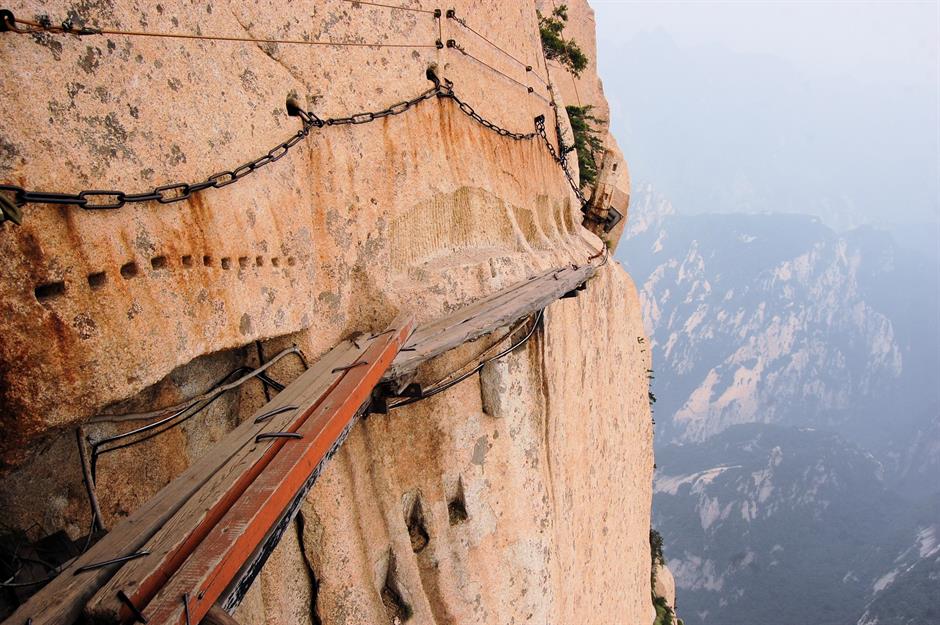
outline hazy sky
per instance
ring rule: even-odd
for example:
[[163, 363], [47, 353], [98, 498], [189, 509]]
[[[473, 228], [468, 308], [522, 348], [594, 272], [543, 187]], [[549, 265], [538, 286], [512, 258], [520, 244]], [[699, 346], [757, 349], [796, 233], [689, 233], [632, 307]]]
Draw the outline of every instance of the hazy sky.
[[682, 47], [716, 43], [736, 52], [769, 54], [791, 62], [803, 73], [851, 75], [863, 82], [937, 84], [940, 43], [940, 2], [935, 0], [902, 2], [842, 1], [776, 1], [744, 0], [719, 2], [697, 1], [590, 0], [596, 12], [600, 61], [615, 59], [615, 49], [640, 31], [663, 29]]
[[611, 109], [611, 125], [636, 180], [653, 184], [683, 212], [801, 212], [821, 216], [833, 227], [843, 228], [866, 223], [940, 221], [940, 0], [914, 2], [828, 1], [699, 1], [589, 0], [596, 13], [599, 71]]

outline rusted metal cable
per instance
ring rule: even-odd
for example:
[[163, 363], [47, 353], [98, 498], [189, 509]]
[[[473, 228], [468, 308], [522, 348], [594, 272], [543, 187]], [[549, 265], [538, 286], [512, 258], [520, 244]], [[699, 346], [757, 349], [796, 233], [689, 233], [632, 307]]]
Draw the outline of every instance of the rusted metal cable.
[[[244, 366], [231, 372], [223, 378], [221, 382], [208, 391], [188, 401], [171, 408], [142, 415], [115, 415], [109, 421], [114, 421], [116, 416], [123, 420], [140, 420], [140, 418], [154, 415], [162, 417], [155, 421], [129, 431], [94, 441], [89, 437], [85, 437], [91, 447], [90, 466], [90, 482], [93, 486], [96, 481], [98, 459], [104, 454], [127, 448], [147, 441], [184, 423], [209, 406], [226, 392], [256, 377], [262, 379], [264, 370], [282, 358], [296, 352], [306, 368], [306, 362], [295, 346], [284, 350], [263, 366], [253, 370]], [[134, 440], [104, 448], [102, 446], [137, 436]], [[232, 382], [226, 383], [229, 378], [244, 371], [249, 372]]]
[[483, 360], [470, 370], [463, 374], [447, 382], [425, 390], [418, 396], [405, 399], [388, 405], [389, 409], [400, 407], [421, 401], [443, 392], [467, 379], [478, 372], [488, 363], [498, 359], [514, 351], [525, 343], [534, 335], [535, 331], [540, 325], [543, 318], [544, 308], [535, 314], [532, 326], [524, 337], [518, 341], [495, 355]]
[[[63, 571], [69, 567], [76, 558], [88, 551], [95, 534], [95, 522], [94, 513], [92, 513], [92, 519], [85, 542], [78, 556], [69, 559], [57, 566], [54, 566], [47, 562], [35, 560], [48, 568], [53, 573], [42, 579], [25, 582], [14, 582], [22, 567], [18, 567], [14, 575], [4, 581], [0, 581], [0, 588], [26, 588], [39, 585], [43, 585], [53, 580]], [[30, 560], [14, 553], [13, 560]], [[27, 625], [32, 621], [29, 618]]]
[[480, 352], [473, 358], [442, 378], [433, 383], [431, 386], [436, 387], [449, 381], [460, 374], [465, 368], [472, 365], [476, 366], [481, 359], [498, 348], [504, 341], [512, 337], [520, 328], [524, 326], [528, 319], [523, 319], [517, 323], [508, 331], [491, 345]]
[[60, 25], [24, 19], [15, 17], [11, 11], [4, 9], [0, 11], [0, 32], [12, 32], [20, 34], [30, 34], [40, 32], [56, 34], [70, 34], [80, 36], [108, 35], [212, 41], [298, 45], [378, 48], [406, 48], [410, 49], [437, 48], [436, 44], [394, 43], [374, 43], [349, 41], [265, 38], [258, 38], [221, 35], [205, 35], [197, 34], [81, 27], [75, 27], [67, 20]]
[[[223, 395], [222, 391], [208, 399], [200, 401], [185, 409], [176, 412], [158, 421], [133, 430], [95, 441], [89, 440], [92, 449], [91, 462], [93, 478], [96, 474], [97, 460], [99, 456], [145, 442], [161, 434], [182, 424], [206, 409], [217, 399]], [[103, 445], [142, 434], [147, 434], [129, 442], [101, 449]], [[228, 377], [241, 372], [241, 368], [231, 373]]]
[[363, 0], [343, 0], [346, 2], [355, 5], [366, 5], [386, 8], [390, 9], [431, 14], [437, 16], [440, 12], [440, 10], [433, 10], [396, 5], [387, 4]]
[[92, 531], [96, 528], [101, 531], [106, 531], [99, 503], [96, 492], [89, 455], [85, 445], [87, 441], [83, 427], [79, 426], [76, 430], [76, 435], [79, 452], [83, 478], [86, 489], [92, 516]]
[[46, 577], [42, 579], [25, 582], [15, 582], [13, 581], [19, 573], [19, 568], [14, 575], [7, 580], [0, 582], [0, 588], [25, 588], [45, 584], [49, 582], [57, 576], [57, 574]]
[[462, 18], [457, 16], [454, 9], [448, 9], [446, 12], [446, 17], [454, 21], [493, 47], [501, 52], [506, 56], [522, 67], [528, 72], [533, 74], [542, 84], [547, 84], [538, 73], [534, 71], [532, 65], [522, 61], [499, 45], [472, 27]]
[[465, 56], [523, 88], [528, 92], [536, 95], [545, 99], [544, 96], [535, 92], [534, 88], [520, 81], [508, 74], [470, 53], [466, 49], [453, 39], [449, 39], [446, 44], [447, 47], [456, 50]]
[[[147, 428], [145, 435], [130, 441], [102, 449], [102, 445], [133, 436], [141, 432], [134, 431], [114, 436], [102, 441], [93, 442], [89, 441], [92, 449], [91, 460], [91, 471], [92, 481], [96, 482], [98, 460], [102, 455], [120, 450], [146, 442], [184, 423], [213, 403], [221, 394], [209, 400], [197, 404], [190, 409], [176, 414], [170, 418], [163, 420], [157, 425], [162, 427]], [[174, 420], [181, 415], [180, 419]]]
[[94, 416], [87, 423], [115, 423], [129, 421], [140, 421], [155, 418], [161, 418], [173, 413], [177, 413], [190, 407], [200, 401], [237, 387], [262, 373], [287, 356], [294, 354], [298, 356], [306, 368], [306, 362], [300, 349], [294, 345], [281, 351], [260, 367], [225, 385], [215, 387], [178, 404], [157, 410], [143, 413], [113, 414], [105, 414]]
[[[264, 365], [264, 358], [263, 349], [260, 340], [256, 340], [255, 345], [257, 353], [259, 367]], [[266, 402], [270, 402], [271, 398], [269, 389], [267, 384], [263, 385], [263, 390]]]

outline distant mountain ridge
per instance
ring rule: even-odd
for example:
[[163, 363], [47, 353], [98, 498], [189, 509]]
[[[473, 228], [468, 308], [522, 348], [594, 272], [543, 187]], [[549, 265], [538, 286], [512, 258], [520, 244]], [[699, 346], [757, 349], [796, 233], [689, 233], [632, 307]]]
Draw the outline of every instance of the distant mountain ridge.
[[[929, 442], [930, 417], [937, 415], [938, 394], [931, 376], [939, 369], [936, 324], [929, 316], [939, 310], [935, 292], [931, 294], [931, 264], [905, 253], [886, 234], [866, 227], [838, 235], [814, 217], [791, 214], [681, 215], [649, 186], [639, 186], [622, 255], [639, 282], [646, 324], [655, 354], [657, 412], [668, 417], [659, 421], [658, 442], [699, 442], [734, 424], [757, 422], [832, 428], [865, 446], [895, 438], [903, 448], [920, 435], [929, 455], [936, 455]], [[891, 468], [901, 471], [904, 464], [919, 471], [938, 465], [898, 457]]]
[[940, 428], [937, 260], [901, 246], [889, 234], [867, 226], [837, 234], [816, 217], [794, 214], [683, 214], [649, 185], [635, 185], [629, 228], [618, 253], [638, 283], [653, 354], [657, 465], [653, 519], [665, 538], [665, 553], [676, 578], [678, 607], [687, 624], [709, 624], [920, 625], [932, 610], [940, 611], [940, 592], [925, 599], [912, 590], [940, 580], [940, 552], [924, 546], [940, 536], [924, 509], [940, 490]]
[[654, 483], [654, 524], [664, 534], [667, 559], [679, 589], [676, 600], [686, 623], [731, 625], [809, 623], [816, 625], [926, 625], [937, 621], [921, 620], [937, 607], [927, 587], [940, 568], [940, 544], [937, 524], [918, 523], [909, 503], [885, 487], [876, 458], [830, 431], [759, 424], [734, 425], [700, 445], [668, 445], [656, 452], [660, 468]]

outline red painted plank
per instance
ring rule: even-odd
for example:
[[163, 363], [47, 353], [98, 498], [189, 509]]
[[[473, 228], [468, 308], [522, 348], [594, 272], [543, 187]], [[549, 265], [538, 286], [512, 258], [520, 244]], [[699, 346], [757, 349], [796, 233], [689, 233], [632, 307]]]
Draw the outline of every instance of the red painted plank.
[[183, 596], [189, 597], [188, 611], [190, 623], [198, 623], [223, 593], [247, 561], [350, 421], [365, 403], [413, 329], [413, 318], [395, 320], [387, 334], [376, 339], [362, 357], [363, 365], [350, 369], [347, 373], [299, 429], [302, 439], [288, 441], [275, 457], [154, 598], [142, 611], [152, 625], [186, 625]]
[[209, 483], [219, 470], [252, 445], [256, 435], [267, 427], [254, 424], [254, 417], [271, 409], [293, 403], [302, 392], [306, 392], [338, 364], [349, 362], [346, 355], [355, 347], [352, 342], [344, 341], [315, 363], [261, 409], [223, 437], [208, 453], [198, 458], [181, 474], [117, 525], [87, 551], [76, 559], [52, 581], [41, 589], [4, 621], [2, 625], [69, 625], [79, 619], [84, 605], [124, 566], [114, 565], [78, 572], [81, 567], [140, 551], [198, 493]]
[[[247, 445], [227, 460], [206, 483], [180, 506], [178, 511], [157, 530], [144, 547], [150, 554], [126, 564], [95, 595], [85, 607], [84, 612], [90, 621], [105, 623], [127, 620], [132, 616], [128, 606], [118, 599], [121, 592], [135, 605], [146, 605], [270, 462], [289, 439], [280, 438]], [[255, 435], [275, 431], [295, 432], [314, 412], [317, 406], [344, 377], [341, 373], [331, 373], [335, 367], [356, 362], [364, 352], [352, 343], [343, 342], [328, 354], [275, 398], [267, 407], [277, 404], [281, 407], [295, 405], [297, 409], [273, 416], [253, 429], [252, 442]], [[224, 451], [224, 447], [216, 446], [207, 453], [212, 454]], [[266, 412], [271, 408], [263, 408], [251, 418]]]

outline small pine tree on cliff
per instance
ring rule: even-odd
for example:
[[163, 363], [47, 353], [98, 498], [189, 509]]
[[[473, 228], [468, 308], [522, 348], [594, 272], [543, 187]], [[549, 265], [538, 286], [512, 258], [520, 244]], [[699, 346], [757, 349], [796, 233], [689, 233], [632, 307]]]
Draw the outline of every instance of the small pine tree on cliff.
[[573, 133], [578, 159], [581, 187], [592, 186], [596, 180], [598, 167], [597, 155], [602, 153], [604, 148], [597, 126], [606, 122], [590, 113], [593, 109], [592, 105], [579, 106], [568, 105], [566, 109]]
[[545, 56], [549, 59], [556, 60], [570, 70], [574, 76], [579, 77], [581, 72], [587, 67], [588, 59], [575, 41], [563, 38], [563, 32], [568, 19], [567, 5], [559, 5], [547, 17], [538, 12], [539, 28]]
[[651, 553], [651, 561], [654, 566], [659, 565], [664, 565], [663, 546], [663, 540], [661, 535], [656, 529], [650, 529], [649, 538]]

